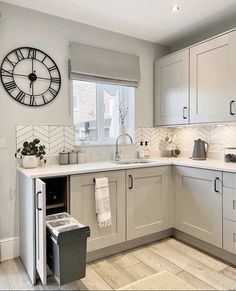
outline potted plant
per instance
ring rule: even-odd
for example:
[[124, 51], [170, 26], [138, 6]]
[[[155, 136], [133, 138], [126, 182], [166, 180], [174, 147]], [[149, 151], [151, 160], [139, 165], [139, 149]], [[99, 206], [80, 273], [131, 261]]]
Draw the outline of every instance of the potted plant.
[[44, 157], [45, 153], [46, 154], [45, 150], [45, 146], [40, 144], [40, 140], [39, 139], [35, 139], [31, 142], [29, 142], [25, 141], [22, 148], [18, 148], [15, 154], [15, 157], [19, 159], [22, 159], [22, 166], [25, 168], [35, 168], [38, 166], [39, 162], [39, 160], [42, 161], [42, 159], [44, 163], [46, 163], [46, 159]]

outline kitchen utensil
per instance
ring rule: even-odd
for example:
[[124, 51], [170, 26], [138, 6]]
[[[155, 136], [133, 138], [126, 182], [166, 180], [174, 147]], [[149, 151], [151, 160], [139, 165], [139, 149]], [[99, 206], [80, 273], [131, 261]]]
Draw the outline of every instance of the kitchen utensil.
[[197, 160], [206, 160], [208, 152], [208, 147], [209, 147], [207, 142], [203, 140], [199, 139], [198, 140], [194, 140], [194, 145], [193, 150], [192, 159]]
[[172, 155], [172, 156], [177, 157], [181, 154], [181, 150], [177, 148], [171, 151]]

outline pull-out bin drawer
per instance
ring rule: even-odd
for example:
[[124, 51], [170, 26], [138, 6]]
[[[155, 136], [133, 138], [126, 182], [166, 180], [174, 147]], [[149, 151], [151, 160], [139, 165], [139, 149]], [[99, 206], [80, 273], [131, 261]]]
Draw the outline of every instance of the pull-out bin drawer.
[[[90, 235], [90, 230], [88, 226], [85, 226], [79, 223], [73, 218], [69, 215], [64, 213], [59, 215], [52, 215], [47, 217], [47, 262], [49, 267], [55, 276], [55, 278], [60, 285], [64, 285], [65, 284], [85, 277], [86, 269], [86, 259], [87, 243], [87, 239]], [[53, 221], [53, 216], [57, 219]], [[64, 217], [61, 219], [59, 218]]]
[[234, 254], [236, 254], [236, 222], [230, 220], [224, 219], [223, 222], [223, 247], [225, 250]]

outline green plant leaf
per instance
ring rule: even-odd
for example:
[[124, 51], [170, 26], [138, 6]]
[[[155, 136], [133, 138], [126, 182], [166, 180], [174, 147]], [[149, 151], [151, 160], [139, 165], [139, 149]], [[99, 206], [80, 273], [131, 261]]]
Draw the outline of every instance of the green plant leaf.
[[44, 156], [46, 153], [44, 149], [46, 148], [45, 145], [41, 145], [40, 142], [41, 141], [37, 138], [30, 142], [26, 141], [23, 144], [23, 148], [18, 148], [15, 153], [15, 157], [18, 158], [22, 158], [22, 154], [24, 157], [25, 155], [30, 156], [35, 156], [39, 158], [40, 158], [41, 161], [44, 157]]

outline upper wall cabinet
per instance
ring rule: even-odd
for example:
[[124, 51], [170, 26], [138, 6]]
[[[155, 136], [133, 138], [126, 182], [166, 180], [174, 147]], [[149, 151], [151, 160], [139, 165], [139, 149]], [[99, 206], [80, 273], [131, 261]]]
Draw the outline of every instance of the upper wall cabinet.
[[219, 122], [232, 121], [236, 121], [236, 113], [234, 104], [236, 100], [236, 32], [232, 32], [210, 40], [195, 46], [190, 49], [190, 123]]
[[155, 64], [155, 95], [154, 99], [155, 107], [155, 117], [154, 124], [155, 126], [162, 125], [185, 124], [189, 122], [189, 48], [156, 61]]

